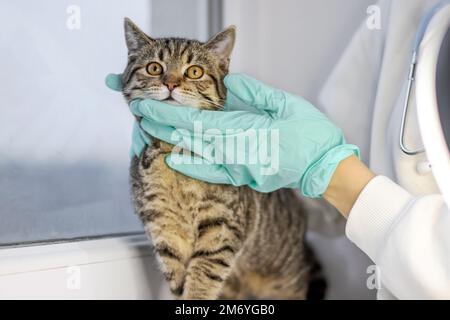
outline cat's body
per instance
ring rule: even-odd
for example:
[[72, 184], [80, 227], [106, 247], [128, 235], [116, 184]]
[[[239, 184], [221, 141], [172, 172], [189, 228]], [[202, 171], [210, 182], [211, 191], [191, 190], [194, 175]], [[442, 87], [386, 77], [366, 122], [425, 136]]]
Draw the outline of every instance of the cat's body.
[[247, 187], [235, 187], [223, 185], [212, 185], [186, 177], [168, 168], [164, 161], [164, 156], [171, 152], [171, 146], [155, 140], [152, 147], [147, 149], [140, 159], [134, 158], [132, 165], [132, 184], [136, 208], [154, 245], [161, 262], [164, 275], [169, 282], [172, 293], [183, 298], [215, 299], [221, 294], [223, 283], [227, 280], [223, 296], [230, 298], [243, 298], [247, 297], [299, 299], [306, 297], [308, 287], [311, 262], [303, 245], [306, 221], [302, 207], [296, 194], [291, 190], [282, 190], [268, 194], [258, 193]]
[[[266, 194], [259, 193], [249, 188], [210, 184], [190, 178], [176, 172], [167, 166], [164, 159], [174, 146], [152, 138], [152, 145], [132, 160], [131, 171], [132, 191], [136, 210], [153, 242], [163, 272], [175, 297], [185, 299], [258, 298], [299, 299], [306, 298], [314, 269], [317, 265], [312, 254], [305, 245], [306, 217], [300, 200], [295, 191], [286, 189]], [[125, 97], [129, 100], [136, 98], [151, 98], [161, 100], [167, 98], [167, 93], [181, 103], [202, 108], [213, 109], [224, 100], [226, 91], [222, 81], [228, 69], [228, 58], [234, 42], [234, 29], [227, 29], [206, 44], [180, 39], [150, 39], [127, 19], [125, 25], [129, 56], [129, 63], [123, 76]], [[175, 65], [181, 70], [188, 70], [191, 63], [203, 63], [201, 76], [195, 80], [177, 78]], [[155, 59], [160, 66], [151, 65]], [[194, 77], [198, 75], [186, 74]]]

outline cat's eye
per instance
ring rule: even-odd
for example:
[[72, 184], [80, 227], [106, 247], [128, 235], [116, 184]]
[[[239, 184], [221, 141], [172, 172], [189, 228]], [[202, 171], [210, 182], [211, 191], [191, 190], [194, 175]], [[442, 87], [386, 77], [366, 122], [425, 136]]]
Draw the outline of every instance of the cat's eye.
[[202, 77], [204, 73], [203, 69], [199, 66], [193, 65], [195, 66], [191, 66], [186, 70], [185, 74], [188, 78], [193, 79], [198, 79]]
[[152, 62], [147, 65], [146, 69], [148, 73], [149, 74], [153, 76], [157, 76], [162, 74], [163, 70], [163, 68], [160, 63], [154, 62]]

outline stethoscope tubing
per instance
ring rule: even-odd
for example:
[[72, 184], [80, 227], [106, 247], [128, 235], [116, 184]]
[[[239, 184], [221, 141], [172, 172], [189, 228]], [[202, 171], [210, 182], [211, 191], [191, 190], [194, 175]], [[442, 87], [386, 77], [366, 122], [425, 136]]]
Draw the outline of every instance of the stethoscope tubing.
[[417, 60], [419, 49], [427, 28], [431, 20], [435, 15], [438, 12], [444, 7], [449, 4], [450, 4], [450, 0], [442, 0], [434, 6], [432, 8], [422, 19], [419, 26], [416, 36], [409, 70], [407, 87], [406, 94], [404, 102], [400, 128], [399, 141], [399, 146], [403, 153], [410, 156], [420, 154], [426, 151], [423, 147], [418, 149], [412, 149], [407, 146], [405, 140], [405, 130], [410, 98], [413, 84], [415, 80], [415, 72], [416, 66], [418, 61]]

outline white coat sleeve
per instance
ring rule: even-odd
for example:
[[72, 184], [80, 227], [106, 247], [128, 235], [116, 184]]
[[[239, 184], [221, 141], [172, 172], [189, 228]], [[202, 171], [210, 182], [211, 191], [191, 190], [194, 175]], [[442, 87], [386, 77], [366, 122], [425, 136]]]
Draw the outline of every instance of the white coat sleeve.
[[394, 295], [400, 299], [450, 299], [450, 213], [441, 195], [430, 195], [419, 197], [415, 197], [389, 179], [383, 176], [377, 176], [368, 183], [359, 196], [350, 213], [346, 227], [347, 237], [369, 256], [374, 261], [378, 267], [383, 285]]

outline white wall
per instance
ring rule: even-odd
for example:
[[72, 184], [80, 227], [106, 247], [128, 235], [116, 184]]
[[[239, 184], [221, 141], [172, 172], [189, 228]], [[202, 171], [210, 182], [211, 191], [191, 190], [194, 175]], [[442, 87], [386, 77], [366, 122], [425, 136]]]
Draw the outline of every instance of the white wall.
[[318, 91], [357, 27], [366, 15], [366, 8], [375, 1], [371, 0], [251, 0], [247, 1], [235, 0], [224, 0], [225, 15], [224, 20], [225, 25], [233, 24], [237, 25], [237, 44], [232, 59], [232, 71], [248, 73], [266, 82], [315, 101]]
[[[317, 97], [322, 85], [355, 31], [366, 15], [366, 8], [375, 1], [369, 0], [247, 0], [224, 0], [225, 25], [233, 24], [237, 25], [237, 44], [232, 57], [231, 72], [244, 72], [281, 89], [304, 96], [312, 102], [317, 104]], [[366, 283], [367, 276], [366, 269], [372, 263], [366, 256], [343, 236], [336, 239], [327, 239], [311, 232], [309, 239], [319, 256], [325, 269], [330, 286], [328, 299], [368, 299], [374, 297], [375, 292], [367, 290]]]

